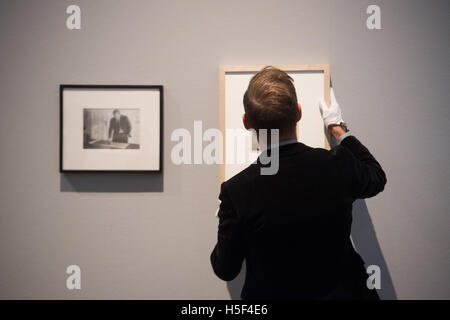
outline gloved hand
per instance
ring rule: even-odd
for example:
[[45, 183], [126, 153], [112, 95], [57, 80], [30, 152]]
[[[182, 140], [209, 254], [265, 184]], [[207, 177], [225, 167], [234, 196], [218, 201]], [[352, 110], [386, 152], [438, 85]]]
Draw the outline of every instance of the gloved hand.
[[343, 121], [341, 108], [336, 100], [333, 88], [331, 88], [330, 96], [331, 98], [331, 104], [329, 108], [323, 98], [319, 99], [319, 104], [320, 112], [322, 116], [322, 118], [327, 129], [328, 129], [330, 125], [338, 125]]

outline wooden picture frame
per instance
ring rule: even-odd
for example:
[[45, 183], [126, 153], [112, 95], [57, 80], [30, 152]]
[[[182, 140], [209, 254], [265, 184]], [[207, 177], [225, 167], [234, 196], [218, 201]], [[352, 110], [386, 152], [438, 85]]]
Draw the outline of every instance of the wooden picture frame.
[[[219, 166], [219, 185], [225, 180], [226, 156], [226, 117], [225, 113], [226, 103], [225, 99], [226, 93], [225, 83], [227, 74], [252, 73], [256, 73], [266, 66], [260, 65], [254, 65], [250, 66], [219, 66], [219, 129], [222, 133], [223, 139], [222, 157], [223, 161]], [[328, 105], [330, 104], [330, 68], [329, 64], [301, 64], [297, 65], [275, 65], [275, 67], [287, 72], [318, 72], [323, 73], [324, 89], [324, 98]], [[329, 149], [330, 147], [328, 131], [324, 129], [324, 148]]]

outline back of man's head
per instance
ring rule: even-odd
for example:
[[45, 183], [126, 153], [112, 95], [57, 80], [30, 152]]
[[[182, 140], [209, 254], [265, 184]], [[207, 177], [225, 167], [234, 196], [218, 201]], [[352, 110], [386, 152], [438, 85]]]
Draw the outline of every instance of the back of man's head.
[[257, 73], [251, 80], [243, 100], [247, 123], [251, 128], [256, 130], [263, 129], [279, 129], [280, 135], [290, 132], [295, 130], [298, 119], [299, 112], [297, 98], [293, 80], [286, 72], [271, 66], [267, 66]]

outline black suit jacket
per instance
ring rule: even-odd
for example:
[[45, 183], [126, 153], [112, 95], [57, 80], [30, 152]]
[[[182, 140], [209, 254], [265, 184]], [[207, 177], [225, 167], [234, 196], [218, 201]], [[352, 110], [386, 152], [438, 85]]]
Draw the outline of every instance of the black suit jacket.
[[113, 116], [110, 120], [109, 125], [109, 129], [108, 133], [110, 138], [112, 134], [119, 134], [120, 130], [122, 130], [125, 135], [129, 135], [131, 131], [131, 124], [127, 116], [121, 114], [119, 122]]
[[245, 282], [241, 295], [242, 299], [357, 299], [377, 296], [375, 290], [368, 291], [365, 282], [367, 276], [362, 259], [355, 251], [351, 243], [350, 236], [352, 217], [352, 204], [355, 199], [371, 197], [385, 189], [386, 177], [380, 165], [356, 137], [348, 136], [339, 145], [331, 150], [309, 147], [302, 143], [297, 143], [281, 146], [279, 150], [279, 169], [276, 175], [260, 175], [262, 164], [258, 161], [221, 185], [219, 215], [218, 241], [211, 255], [213, 270], [219, 278], [228, 281], [234, 279], [240, 271], [244, 260], [246, 261], [246, 273]]

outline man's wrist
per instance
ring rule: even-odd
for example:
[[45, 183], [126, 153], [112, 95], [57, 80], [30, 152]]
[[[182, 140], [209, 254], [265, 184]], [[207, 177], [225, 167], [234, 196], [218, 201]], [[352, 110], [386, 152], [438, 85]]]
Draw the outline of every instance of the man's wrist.
[[331, 124], [333, 125], [329, 125], [329, 129], [331, 134], [337, 139], [341, 136], [347, 132], [348, 131], [345, 131], [343, 127], [339, 124]]

